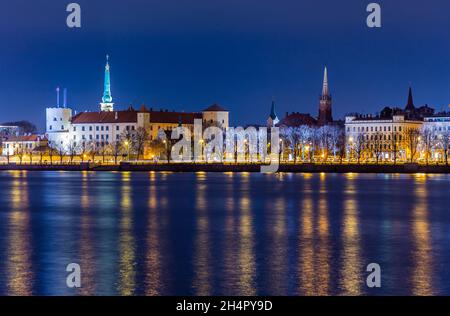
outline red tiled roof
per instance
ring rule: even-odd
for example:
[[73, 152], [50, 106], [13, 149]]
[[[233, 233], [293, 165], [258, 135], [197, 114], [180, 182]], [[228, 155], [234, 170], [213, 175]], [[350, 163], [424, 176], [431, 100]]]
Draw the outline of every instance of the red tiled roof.
[[303, 125], [313, 126], [317, 124], [317, 120], [313, 118], [310, 114], [297, 113], [293, 113], [289, 115], [288, 115], [280, 121], [277, 125], [277, 126], [284, 127], [282, 126], [289, 127], [297, 127]]
[[83, 112], [76, 115], [72, 117], [72, 123], [74, 124], [105, 123], [132, 123], [137, 122], [137, 112], [133, 110], [129, 110], [125, 111], [100, 112]]
[[183, 124], [194, 124], [194, 119], [202, 119], [202, 114], [200, 113], [191, 112], [187, 113], [183, 112], [173, 112], [153, 111], [148, 113], [150, 113], [150, 122], [153, 123], [164, 123], [177, 124], [181, 122]]
[[12, 136], [7, 139], [6, 142], [31, 142], [44, 141], [48, 140], [44, 137], [39, 135], [25, 135], [23, 136]]
[[145, 113], [149, 113], [150, 117], [150, 123], [161, 123], [178, 124], [180, 121], [184, 124], [193, 124], [195, 118], [202, 119], [202, 113], [191, 112], [187, 113], [183, 112], [155, 111], [150, 111], [142, 105], [140, 112], [135, 111], [131, 106], [127, 111], [97, 112], [83, 112], [76, 115], [72, 118], [72, 124], [87, 124], [118, 123], [136, 123], [138, 113], [142, 112]]

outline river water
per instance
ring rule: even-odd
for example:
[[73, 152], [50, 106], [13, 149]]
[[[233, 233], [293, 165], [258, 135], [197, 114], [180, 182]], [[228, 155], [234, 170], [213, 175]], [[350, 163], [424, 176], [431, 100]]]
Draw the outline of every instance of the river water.
[[[390, 295], [394, 294], [413, 295], [450, 294], [450, 175], [350, 174], [272, 174], [226, 173], [154, 173], [74, 172], [39, 172], [12, 171], [0, 173], [0, 295]], [[371, 288], [366, 285], [367, 267], [372, 262], [381, 267], [381, 288]], [[65, 282], [69, 274], [65, 268], [72, 263], [79, 264], [81, 271], [81, 288], [69, 288]]]

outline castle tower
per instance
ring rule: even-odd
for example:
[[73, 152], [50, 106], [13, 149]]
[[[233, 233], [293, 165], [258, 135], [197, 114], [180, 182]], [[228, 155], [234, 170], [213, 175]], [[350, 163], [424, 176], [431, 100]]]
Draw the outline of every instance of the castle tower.
[[319, 125], [326, 125], [333, 122], [332, 111], [332, 98], [330, 93], [329, 92], [327, 69], [326, 66], [324, 70], [324, 75], [322, 93], [319, 100], [319, 114], [318, 121]]
[[49, 141], [52, 146], [56, 146], [67, 145], [69, 141], [69, 137], [71, 126], [72, 113], [72, 109], [67, 106], [67, 91], [68, 90], [64, 89], [64, 107], [60, 107], [60, 91], [59, 86], [56, 90], [57, 99], [56, 106], [46, 107], [46, 135]]
[[109, 55], [107, 55], [106, 58], [105, 74], [104, 83], [104, 91], [102, 99], [102, 102], [100, 103], [101, 109], [101, 111], [113, 111], [114, 109], [114, 103], [112, 103], [111, 85], [110, 76], [110, 74]]

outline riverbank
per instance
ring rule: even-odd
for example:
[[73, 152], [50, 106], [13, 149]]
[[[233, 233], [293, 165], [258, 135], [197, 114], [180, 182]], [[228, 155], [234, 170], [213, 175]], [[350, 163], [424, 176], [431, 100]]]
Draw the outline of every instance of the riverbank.
[[[150, 171], [171, 172], [261, 172], [261, 164], [214, 164], [160, 163], [156, 164], [122, 163], [118, 165], [106, 165], [87, 163], [81, 164], [56, 164], [52, 165], [26, 164], [6, 164], [0, 165], [0, 170], [56, 171], [139, 171], [146, 172]], [[281, 164], [277, 172], [306, 173], [319, 173], [323, 172], [328, 173], [428, 173], [450, 173], [450, 166], [442, 165], [400, 164], [395, 165], [381, 164], [313, 164], [306, 163], [302, 164]]]

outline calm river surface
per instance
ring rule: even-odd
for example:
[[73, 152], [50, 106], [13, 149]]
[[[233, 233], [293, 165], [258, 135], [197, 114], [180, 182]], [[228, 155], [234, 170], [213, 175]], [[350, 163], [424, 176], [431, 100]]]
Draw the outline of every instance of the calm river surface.
[[[275, 175], [236, 173], [180, 173], [44, 172], [0, 171], [0, 295], [321, 295], [450, 294], [450, 175], [280, 174]], [[66, 287], [66, 265], [77, 262], [81, 267], [82, 289], [73, 289]], [[381, 289], [371, 289], [365, 285], [368, 263], [378, 263], [381, 267]]]

